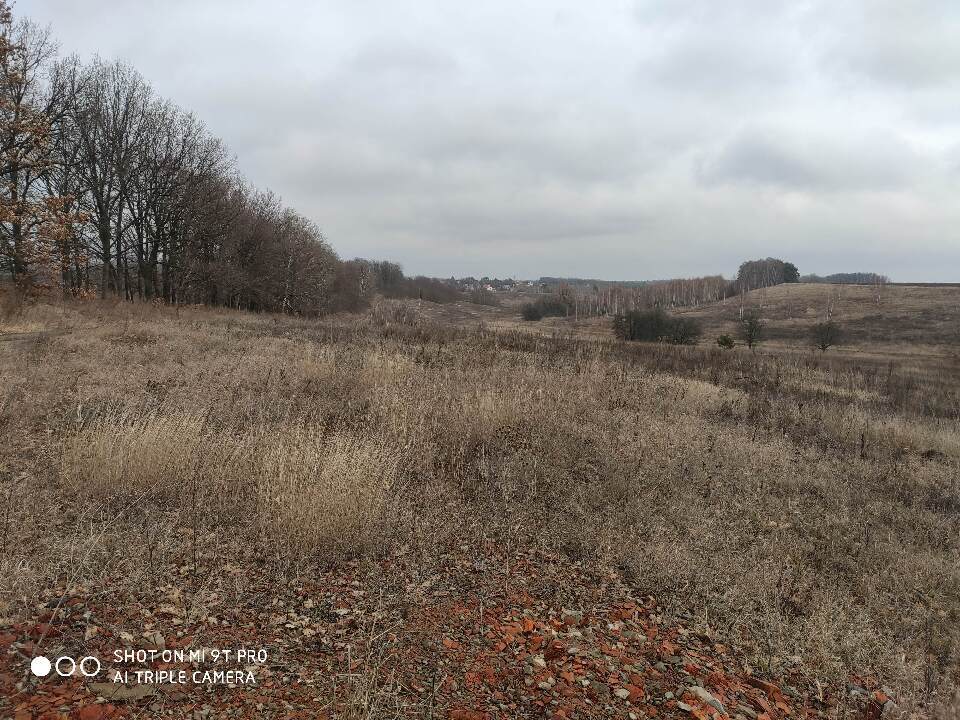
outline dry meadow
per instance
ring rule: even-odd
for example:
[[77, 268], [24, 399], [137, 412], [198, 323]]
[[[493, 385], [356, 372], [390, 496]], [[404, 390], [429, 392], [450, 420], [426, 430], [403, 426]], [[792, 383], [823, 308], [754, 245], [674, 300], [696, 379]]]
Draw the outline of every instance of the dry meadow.
[[[416, 304], [382, 303], [364, 315], [312, 320], [194, 308], [93, 302], [7, 306], [0, 324], [1, 509], [0, 618], [9, 627], [31, 616], [49, 588], [83, 587], [88, 594], [154, 596], [174, 582], [241, 593], [244, 573], [268, 573], [278, 584], [401, 553], [425, 577], [453, 547], [545, 552], [580, 567], [605, 568], [642, 595], [654, 597], [666, 616], [687, 618], [691, 631], [724, 639], [753, 671], [773, 679], [804, 676], [812, 688], [877, 683], [893, 691], [899, 706], [923, 713], [949, 698], [960, 679], [960, 393], [957, 356], [919, 365], [838, 354], [629, 345], [604, 339], [434, 323]], [[572, 602], [565, 588], [553, 588], [560, 604]]]

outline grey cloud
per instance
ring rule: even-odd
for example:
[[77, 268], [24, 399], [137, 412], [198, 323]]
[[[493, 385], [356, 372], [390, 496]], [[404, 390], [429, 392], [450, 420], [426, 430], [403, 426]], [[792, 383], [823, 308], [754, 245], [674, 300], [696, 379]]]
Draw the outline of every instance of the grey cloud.
[[891, 133], [875, 132], [852, 136], [845, 131], [836, 131], [832, 134], [783, 132], [778, 133], [767, 129], [751, 128], [740, 133], [713, 154], [700, 159], [697, 168], [699, 180], [704, 184], [739, 183], [809, 191], [885, 191], [903, 187], [915, 179], [922, 164], [921, 158], [901, 139]]
[[715, 93], [720, 95], [733, 93], [752, 92], [759, 87], [778, 92], [789, 78], [789, 62], [776, 62], [779, 49], [771, 47], [739, 45], [735, 39], [725, 42], [718, 42], [712, 38], [704, 40], [686, 41], [666, 55], [642, 64], [638, 71], [642, 79], [652, 79], [673, 91], [692, 94]]
[[413, 45], [399, 44], [390, 40], [372, 43], [360, 49], [353, 57], [350, 63], [352, 69], [376, 74], [385, 73], [410, 73], [420, 75], [450, 72], [458, 69], [455, 57], [429, 48]]
[[437, 233], [444, 238], [456, 238], [459, 242], [507, 243], [517, 245], [543, 244], [552, 247], [559, 241], [581, 241], [586, 238], [596, 241], [639, 235], [651, 221], [639, 208], [631, 209], [614, 202], [601, 202], [597, 206], [565, 204], [558, 202], [565, 195], [511, 198], [506, 193], [487, 207], [480, 207], [463, 199], [449, 199], [440, 208], [424, 202], [421, 216], [423, 230]]
[[468, 121], [438, 128], [439, 132], [416, 143], [425, 156], [438, 166], [456, 171], [473, 169], [482, 177], [501, 175], [508, 183], [511, 178], [532, 182], [555, 182], [567, 185], [587, 186], [598, 183], [633, 183], [656, 163], [654, 152], [645, 142], [641, 134], [628, 125], [587, 120], [584, 128], [569, 120], [544, 118], [539, 125], [512, 122], [510, 116], [498, 118], [497, 113], [480, 113]]
[[[778, 95], [795, 73], [794, 62], [796, 58], [789, 43], [797, 31], [788, 19], [789, 13], [782, 4], [747, 0], [719, 3], [702, 0], [680, 0], [670, 3], [639, 2], [635, 6], [635, 18], [652, 40], [637, 71], [642, 81], [652, 80], [668, 91], [699, 95], [715, 101], [729, 95], [755, 91], [759, 88]], [[755, 31], [761, 24], [765, 26], [766, 32]]]
[[862, 77], [872, 81], [908, 90], [925, 90], [938, 85], [957, 85], [960, 81], [960, 6], [952, 0], [926, 0], [906, 3], [899, 0], [875, 0], [847, 6], [845, 10], [833, 10], [835, 21], [843, 31], [834, 33], [822, 57], [827, 70]]
[[698, 162], [698, 175], [704, 183], [745, 182], [790, 187], [812, 187], [822, 180], [802, 156], [768, 138], [746, 134], [736, 138], [724, 147], [714, 156]]
[[949, 174], [953, 176], [954, 180], [960, 180], [960, 144], [954, 144], [948, 151], [946, 155], [946, 161]]
[[718, 23], [741, 23], [762, 19], [766, 21], [781, 17], [790, 11], [790, 3], [771, 2], [767, 0], [728, 0], [722, 4], [713, 0], [633, 0], [633, 18], [640, 23], [668, 23], [674, 25], [691, 25], [716, 29]]
[[113, 0], [19, 0], [15, 12], [51, 24], [65, 51], [128, 59], [165, 95], [197, 113], [231, 148], [245, 174], [318, 222], [340, 254], [395, 258], [410, 271], [437, 274], [573, 274], [619, 278], [658, 277], [730, 271], [747, 255], [783, 254], [806, 270], [878, 269], [901, 279], [949, 280], [960, 258], [951, 230], [960, 225], [956, 199], [960, 114], [956, 101], [960, 83], [959, 5], [953, 0], [728, 0], [658, 0], [592, 5], [566, 0], [546, 3], [355, 0], [276, 0], [267, 8], [252, 0], [221, 0], [118, 3]]

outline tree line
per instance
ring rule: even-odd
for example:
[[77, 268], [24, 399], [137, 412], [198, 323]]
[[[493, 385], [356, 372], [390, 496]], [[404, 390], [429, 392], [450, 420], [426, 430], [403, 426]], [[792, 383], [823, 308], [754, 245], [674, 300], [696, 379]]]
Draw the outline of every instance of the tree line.
[[890, 278], [885, 275], [871, 272], [852, 272], [848, 273], [836, 273], [825, 276], [821, 276], [814, 274], [803, 275], [800, 282], [811, 283], [852, 284], [868, 285], [887, 284], [891, 282]]
[[283, 204], [277, 196], [257, 189], [241, 175], [229, 150], [196, 116], [157, 94], [140, 72], [125, 63], [60, 57], [52, 33], [27, 20], [15, 20], [7, 1], [0, 0], [0, 239], [0, 272], [25, 291], [59, 288], [72, 295], [100, 295], [174, 303], [202, 303], [243, 309], [304, 313], [360, 309], [377, 291], [389, 295], [449, 300], [457, 291], [427, 278], [406, 278], [397, 264], [357, 260], [341, 262], [316, 224]]
[[559, 281], [551, 287], [547, 297], [535, 300], [522, 307], [524, 319], [534, 320], [553, 315], [580, 317], [619, 316], [651, 308], [673, 308], [696, 307], [722, 301], [751, 291], [784, 283], [799, 282], [798, 268], [792, 263], [773, 257], [741, 263], [736, 278], [729, 280], [720, 275], [689, 278], [681, 278], [628, 284], [591, 282]]

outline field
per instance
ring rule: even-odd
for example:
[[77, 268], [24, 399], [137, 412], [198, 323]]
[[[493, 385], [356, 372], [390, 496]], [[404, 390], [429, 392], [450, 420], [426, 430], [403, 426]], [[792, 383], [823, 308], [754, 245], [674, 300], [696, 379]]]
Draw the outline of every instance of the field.
[[[366, 313], [315, 320], [194, 308], [99, 302], [9, 305], [0, 319], [0, 476], [3, 496], [0, 572], [0, 709], [13, 716], [152, 717], [581, 717], [840, 716], [949, 715], [960, 676], [960, 376], [956, 314], [959, 288], [887, 288], [879, 306], [866, 288], [843, 288], [833, 310], [849, 334], [845, 346], [822, 355], [805, 347], [804, 327], [815, 322], [824, 286], [795, 286], [752, 297], [770, 317], [766, 347], [721, 351], [711, 339], [736, 321], [736, 302], [692, 310], [708, 327], [701, 347], [614, 343], [601, 320], [522, 323], [513, 308], [382, 302]], [[36, 680], [26, 670], [34, 653], [108, 656], [115, 648], [266, 648], [270, 659], [252, 665], [256, 687], [100, 685], [77, 678]]]
[[[911, 348], [914, 354], [920, 351], [953, 353], [954, 358], [960, 345], [960, 286], [886, 285], [880, 291], [869, 285], [798, 284], [780, 285], [749, 293], [745, 300], [746, 306], [760, 309], [769, 326], [768, 340], [779, 345], [804, 344], [810, 325], [830, 317], [843, 326], [846, 349], [860, 351]], [[683, 311], [685, 315], [701, 318], [709, 336], [727, 332], [735, 335], [739, 316], [739, 298], [730, 298], [726, 302]]]

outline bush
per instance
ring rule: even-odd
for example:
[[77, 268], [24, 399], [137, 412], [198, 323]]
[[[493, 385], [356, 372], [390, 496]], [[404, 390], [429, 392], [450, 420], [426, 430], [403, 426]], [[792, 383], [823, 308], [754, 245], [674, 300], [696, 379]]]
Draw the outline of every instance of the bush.
[[691, 318], [670, 318], [660, 307], [651, 310], [633, 311], [615, 316], [613, 323], [614, 334], [620, 339], [631, 341], [664, 342], [681, 345], [695, 344], [702, 332], [699, 322]]
[[614, 317], [613, 325], [614, 333], [621, 340], [635, 341], [658, 342], [666, 334], [668, 321], [666, 314], [660, 307], [652, 310], [642, 311], [631, 311], [624, 314], [619, 314]]
[[666, 340], [672, 344], [683, 345], [692, 345], [696, 344], [702, 334], [702, 329], [699, 322], [692, 318], [675, 318], [670, 320], [668, 332]]
[[724, 349], [733, 349], [736, 345], [735, 341], [731, 336], [727, 334], [723, 334], [717, 338], [717, 345]]
[[569, 303], [565, 300], [559, 297], [553, 296], [544, 296], [533, 302], [524, 304], [521, 308], [521, 315], [525, 321], [536, 321], [546, 317], [564, 317], [569, 315], [570, 307]]
[[810, 334], [810, 338], [814, 346], [824, 352], [830, 347], [840, 343], [842, 336], [842, 332], [838, 325], [831, 320], [824, 322], [818, 323], [811, 328]]
[[412, 278], [406, 278], [400, 288], [392, 294], [384, 293], [385, 295], [395, 297], [425, 300], [439, 304], [456, 302], [461, 299], [460, 292], [443, 281], [422, 276]]
[[461, 293], [454, 287], [442, 280], [423, 276], [406, 277], [398, 264], [384, 261], [367, 263], [376, 289], [385, 297], [399, 299], [416, 299], [439, 303], [451, 303], [462, 299]]
[[543, 314], [539, 306], [535, 303], [525, 303], [521, 309], [521, 316], [526, 321], [538, 321], [543, 318]]
[[369, 292], [364, 292], [364, 282], [365, 266], [359, 261], [349, 261], [339, 263], [336, 268], [331, 290], [331, 297], [329, 309], [332, 312], [358, 312], [368, 307], [370, 303]]

